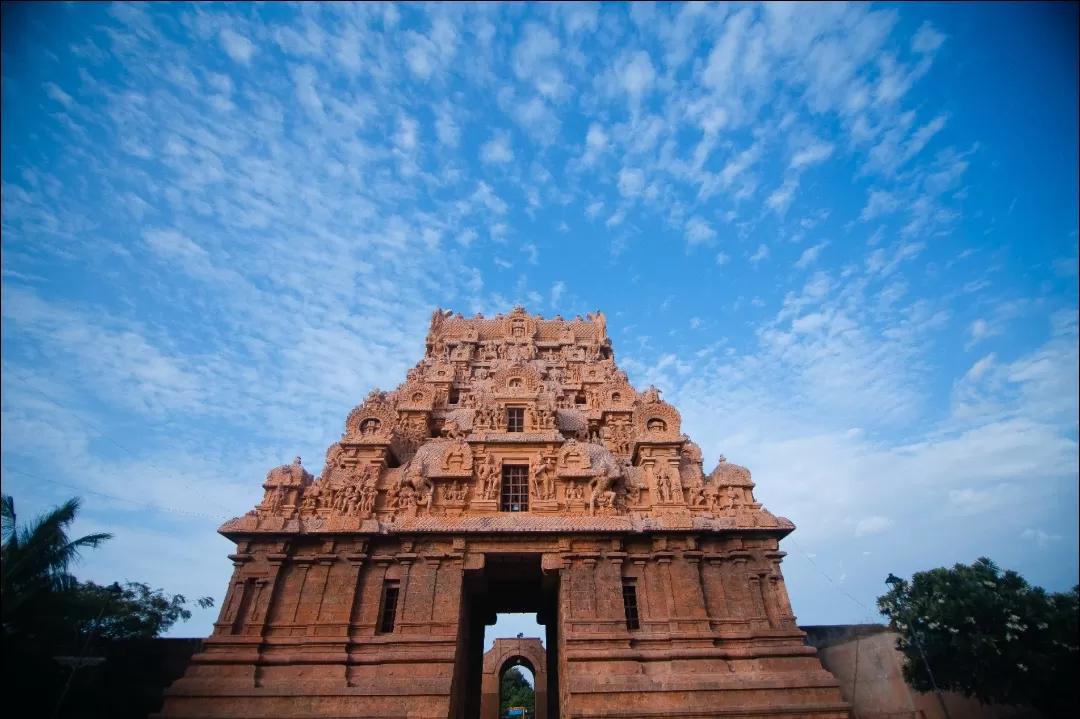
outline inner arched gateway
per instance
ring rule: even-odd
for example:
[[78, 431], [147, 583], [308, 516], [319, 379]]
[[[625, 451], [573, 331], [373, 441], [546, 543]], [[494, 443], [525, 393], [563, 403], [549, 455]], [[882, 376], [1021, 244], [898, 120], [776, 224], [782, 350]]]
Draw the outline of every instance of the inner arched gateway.
[[536, 719], [549, 719], [547, 703], [548, 689], [547, 655], [541, 640], [537, 638], [525, 638], [507, 639], [501, 638], [495, 640], [493, 648], [484, 654], [480, 719], [499, 719], [501, 706], [504, 698], [501, 692], [502, 680], [506, 672], [518, 666], [525, 666], [533, 675], [534, 704], [532, 716]]

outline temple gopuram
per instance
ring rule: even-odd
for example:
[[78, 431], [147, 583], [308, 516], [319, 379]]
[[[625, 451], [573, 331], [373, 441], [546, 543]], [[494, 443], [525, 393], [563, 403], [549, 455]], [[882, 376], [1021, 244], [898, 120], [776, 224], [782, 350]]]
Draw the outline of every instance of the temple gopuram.
[[848, 705], [795, 624], [780, 568], [779, 540], [795, 529], [791, 522], [768, 512], [754, 497], [750, 472], [723, 459], [706, 475], [700, 448], [682, 432], [680, 414], [653, 386], [638, 392], [616, 365], [603, 314], [546, 320], [517, 307], [507, 315], [468, 318], [441, 309], [433, 314], [424, 357], [393, 392], [374, 391], [350, 413], [317, 478], [297, 460], [268, 472], [262, 504], [219, 529], [235, 545], [233, 574], [214, 629], [182, 678], [168, 690], [161, 717], [396, 717], [475, 719], [481, 712], [484, 630], [501, 612], [534, 612], [546, 632], [543, 677], [546, 718], [759, 717], [848, 717]]

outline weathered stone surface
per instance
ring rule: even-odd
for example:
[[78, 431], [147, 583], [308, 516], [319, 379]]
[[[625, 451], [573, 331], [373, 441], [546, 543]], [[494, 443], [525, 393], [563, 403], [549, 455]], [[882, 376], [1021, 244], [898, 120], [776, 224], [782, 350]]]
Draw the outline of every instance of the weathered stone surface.
[[483, 629], [500, 612], [535, 612], [547, 630], [544, 675], [548, 717], [847, 716], [836, 682], [801, 639], [780, 573], [778, 541], [795, 527], [756, 503], [749, 471], [725, 461], [706, 476], [699, 448], [682, 433], [679, 413], [652, 387], [638, 393], [615, 364], [602, 313], [572, 320], [545, 320], [516, 309], [507, 316], [466, 318], [437, 310], [432, 319], [425, 356], [394, 392], [374, 391], [348, 416], [341, 440], [330, 447], [318, 479], [296, 462], [269, 472], [264, 501], [247, 515], [228, 521], [219, 531], [236, 543], [233, 575], [215, 630], [182, 679], [170, 689], [161, 715], [169, 717], [475, 717], [481, 714]]

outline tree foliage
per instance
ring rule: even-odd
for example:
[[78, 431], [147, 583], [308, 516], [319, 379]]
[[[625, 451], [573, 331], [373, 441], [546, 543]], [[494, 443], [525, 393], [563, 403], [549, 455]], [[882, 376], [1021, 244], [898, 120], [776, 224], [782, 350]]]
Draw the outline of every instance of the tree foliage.
[[[13, 497], [3, 495], [2, 500], [3, 535], [2, 554], [2, 595], [4, 636], [48, 650], [73, 649], [92, 631], [100, 640], [146, 638], [157, 637], [179, 621], [191, 618], [187, 599], [182, 595], [171, 595], [140, 583], [128, 583], [123, 586], [106, 587], [90, 582], [80, 582], [69, 572], [84, 550], [98, 547], [113, 536], [107, 533], [97, 533], [71, 540], [68, 533], [80, 507], [80, 500], [75, 498], [22, 526], [18, 524]], [[210, 597], [195, 600], [203, 609], [214, 604]]]
[[[158, 637], [179, 621], [187, 621], [191, 616], [191, 611], [187, 608], [188, 600], [181, 594], [170, 595], [159, 589], [154, 590], [144, 583], [128, 582], [117, 590], [90, 582], [79, 584], [75, 600], [82, 613], [76, 620], [81, 633], [87, 632], [97, 620], [95, 635], [105, 640], [120, 640]], [[209, 597], [203, 597], [194, 601], [201, 608], [213, 607], [214, 600]]]
[[83, 550], [98, 547], [113, 536], [107, 533], [97, 533], [74, 539], [69, 538], [68, 533], [80, 507], [80, 499], [74, 498], [22, 526], [18, 526], [14, 498], [4, 494], [0, 500], [2, 512], [2, 548], [0, 552], [0, 572], [2, 576], [0, 599], [5, 633], [22, 630], [31, 634], [54, 631], [63, 618], [70, 595], [78, 588], [78, 582], [70, 572], [71, 566], [78, 561]]
[[502, 676], [500, 682], [500, 712], [505, 712], [512, 707], [524, 707], [530, 711], [534, 709], [534, 701], [535, 697], [534, 690], [520, 670], [516, 666], [508, 669]]
[[878, 599], [878, 608], [899, 631], [898, 648], [907, 659], [904, 669], [905, 681], [921, 693], [933, 690], [927, 663], [939, 689], [974, 697], [987, 704], [1008, 704], [1033, 707], [1047, 716], [1065, 715], [1076, 707], [1076, 679], [1080, 665], [1078, 650], [1078, 621], [1080, 586], [1064, 593], [1049, 593], [1039, 587], [1033, 587], [1015, 571], [1001, 571], [990, 559], [980, 558], [970, 566], [958, 564], [951, 569], [941, 568], [915, 573], [910, 582], [890, 576], [890, 591]]

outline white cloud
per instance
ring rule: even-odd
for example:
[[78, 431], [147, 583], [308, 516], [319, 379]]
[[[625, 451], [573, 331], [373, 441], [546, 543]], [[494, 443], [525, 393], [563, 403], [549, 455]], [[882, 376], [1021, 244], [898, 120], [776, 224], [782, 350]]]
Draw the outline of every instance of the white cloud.
[[716, 232], [707, 221], [702, 218], [696, 216], [689, 219], [686, 224], [685, 230], [687, 242], [692, 245], [710, 241], [716, 237]]
[[932, 24], [928, 22], [924, 22], [914, 36], [911, 43], [911, 49], [915, 52], [921, 54], [927, 54], [936, 52], [944, 42], [945, 36], [935, 30]]
[[71, 108], [74, 104], [73, 98], [65, 92], [58, 86], [51, 82], [47, 82], [45, 85], [47, 95], [52, 99], [62, 104], [66, 108]]
[[1045, 548], [1052, 542], [1060, 541], [1063, 537], [1058, 534], [1051, 534], [1039, 529], [1025, 528], [1021, 534], [1022, 539], [1034, 541], [1040, 548]]
[[719, 252], [716, 257], [716, 263], [717, 267], [725, 265], [730, 259], [730, 256], [722, 252]]
[[481, 147], [480, 157], [482, 162], [486, 164], [506, 164], [513, 161], [514, 155], [510, 145], [509, 137], [504, 133], [499, 133]]
[[786, 179], [783, 184], [774, 191], [766, 200], [766, 206], [775, 213], [781, 216], [785, 215], [793, 200], [799, 184], [798, 176], [794, 176]]
[[558, 281], [553, 284], [551, 291], [551, 303], [552, 307], [557, 307], [560, 300], [566, 288], [564, 281]]
[[641, 194], [645, 184], [645, 172], [639, 168], [633, 168], [625, 167], [620, 170], [618, 178], [618, 186], [620, 194], [624, 197], [635, 197]]
[[980, 318], [973, 321], [969, 327], [969, 332], [970, 338], [967, 347], [969, 348], [987, 338], [1000, 334], [1001, 330], [997, 327], [992, 325], [984, 319]]
[[643, 51], [636, 51], [631, 53], [624, 54], [620, 60], [616, 71], [621, 88], [628, 96], [632, 111], [637, 112], [642, 99], [647, 95], [652, 88], [655, 78], [655, 73], [649, 55]]
[[249, 64], [252, 57], [255, 51], [255, 47], [248, 39], [229, 28], [223, 28], [220, 33], [220, 41], [223, 48], [232, 59], [243, 64]]
[[755, 253], [748, 258], [750, 262], [755, 265], [769, 257], [769, 248], [765, 245], [761, 243]]
[[586, 135], [586, 148], [581, 161], [584, 166], [588, 167], [594, 164], [604, 153], [609, 147], [610, 139], [600, 124], [594, 122], [590, 124], [589, 128]]
[[435, 124], [436, 136], [440, 143], [455, 149], [460, 143], [461, 132], [459, 126], [455, 120], [449, 104], [444, 104], [436, 109], [436, 120]]
[[860, 519], [856, 522], [855, 531], [855, 536], [857, 537], [884, 532], [894, 524], [892, 520], [886, 517], [880, 516], [872, 516], [866, 518]]
[[316, 88], [317, 76], [315, 69], [306, 65], [294, 69], [293, 78], [295, 84], [297, 99], [314, 119], [321, 120], [324, 115], [324, 106]]
[[816, 262], [821, 252], [829, 243], [825, 241], [804, 250], [800, 257], [795, 264], [796, 269], [803, 269]]
[[812, 165], [819, 164], [831, 157], [834, 147], [831, 143], [821, 142], [814, 142], [808, 146], [794, 153], [790, 162], [790, 168], [794, 170], [802, 170]]
[[868, 197], [867, 203], [860, 214], [860, 219], [866, 221], [873, 219], [881, 215], [890, 213], [895, 211], [899, 205], [899, 201], [890, 193], [885, 191], [871, 190]]

